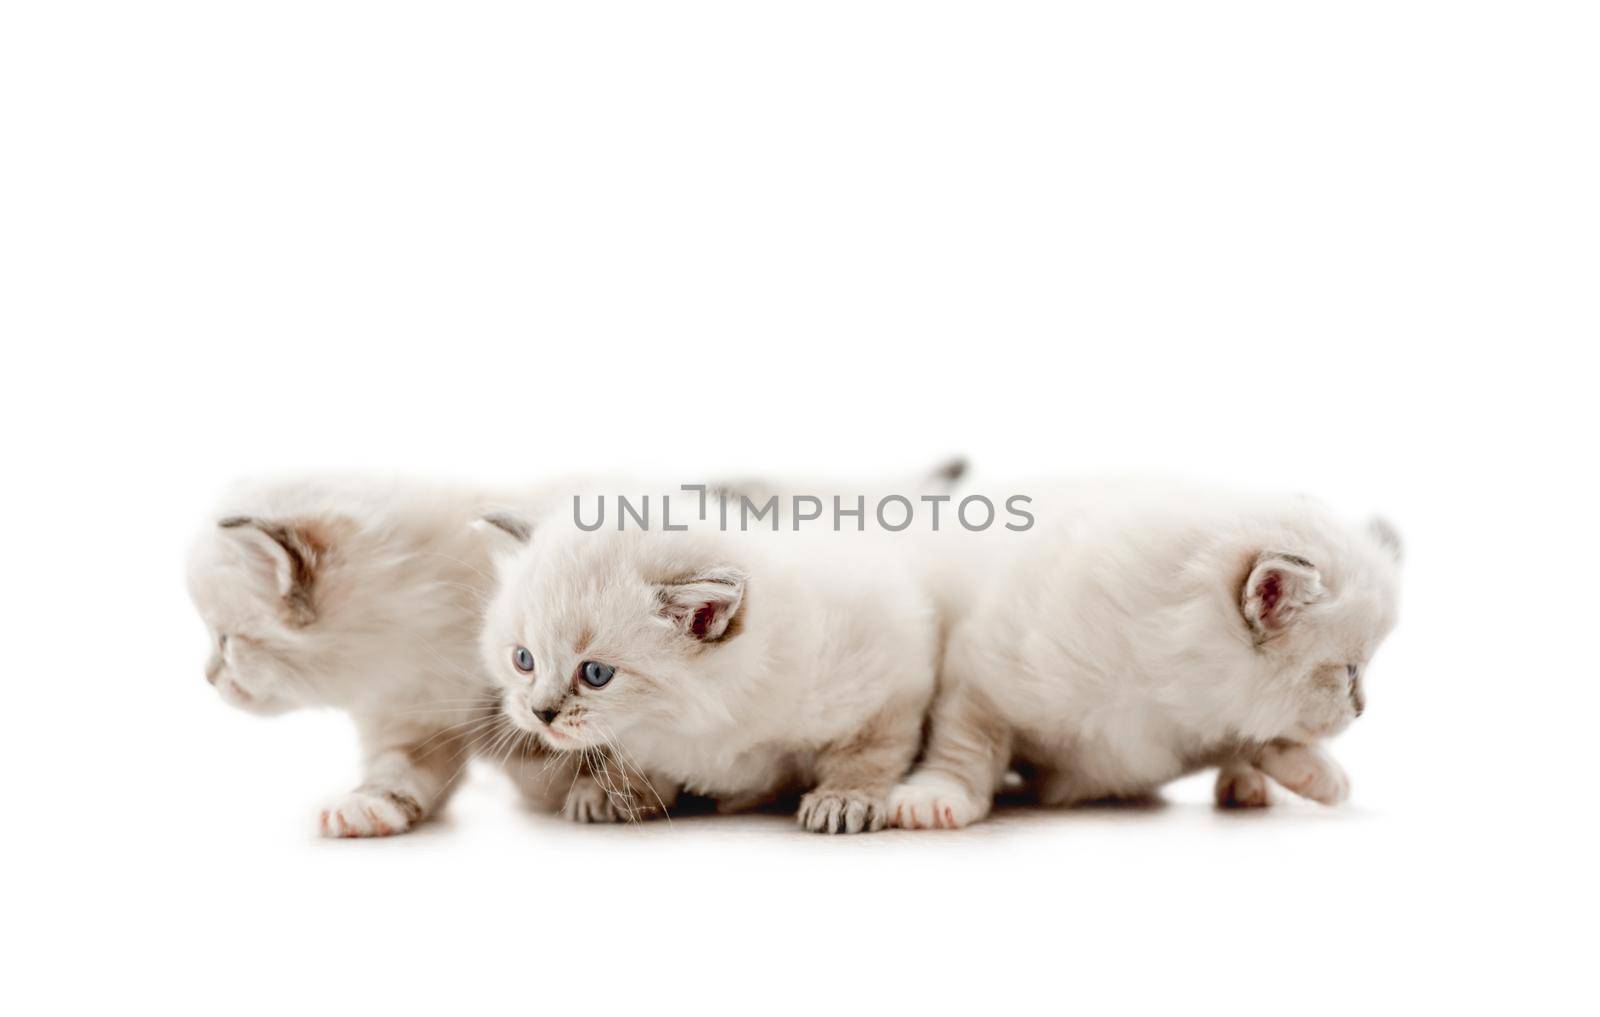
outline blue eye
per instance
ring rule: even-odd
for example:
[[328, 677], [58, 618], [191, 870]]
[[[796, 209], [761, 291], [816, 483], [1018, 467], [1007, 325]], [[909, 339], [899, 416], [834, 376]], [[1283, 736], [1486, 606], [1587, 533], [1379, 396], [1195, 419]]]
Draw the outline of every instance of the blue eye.
[[535, 667], [535, 661], [530, 651], [524, 647], [519, 646], [514, 649], [513, 660], [515, 667], [520, 671], [526, 673], [532, 672]]
[[581, 666], [581, 676], [584, 682], [593, 688], [601, 688], [610, 682], [615, 672], [614, 667], [594, 661], [586, 661]]

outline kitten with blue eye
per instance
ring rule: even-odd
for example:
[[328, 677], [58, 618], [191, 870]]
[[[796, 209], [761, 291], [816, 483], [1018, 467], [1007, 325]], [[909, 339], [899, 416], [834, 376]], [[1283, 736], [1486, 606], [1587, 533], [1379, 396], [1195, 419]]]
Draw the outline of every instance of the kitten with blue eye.
[[[321, 833], [342, 838], [403, 833], [444, 805], [469, 759], [480, 755], [501, 763], [531, 806], [582, 822], [611, 822], [651, 817], [672, 803], [674, 788], [619, 765], [598, 749], [580, 755], [552, 754], [536, 739], [507, 722], [499, 709], [500, 693], [478, 664], [477, 635], [493, 579], [486, 543], [471, 527], [487, 505], [568, 506], [573, 490], [598, 487], [595, 481], [552, 484], [515, 496], [473, 488], [361, 479], [311, 479], [243, 484], [228, 494], [192, 544], [187, 570], [189, 592], [212, 637], [206, 677], [226, 703], [262, 715], [309, 707], [333, 707], [351, 715], [362, 745], [364, 780], [320, 812]], [[929, 490], [945, 489], [960, 476], [959, 461], [920, 482]], [[769, 484], [717, 485], [724, 492], [780, 491]]]
[[1035, 530], [967, 540], [965, 566], [940, 563], [949, 631], [923, 758], [890, 799], [894, 824], [907, 828], [957, 828], [984, 818], [1010, 764], [1036, 775], [1034, 789], [1045, 805], [1144, 796], [1185, 773], [1217, 766], [1216, 800], [1223, 806], [1267, 806], [1272, 781], [1308, 799], [1333, 805], [1348, 796], [1348, 779], [1320, 744], [1341, 731], [1364, 710], [1366, 668], [1396, 620], [1401, 543], [1387, 522], [1352, 525], [1308, 499], [1249, 499], [1171, 483], [1083, 484], [1035, 496]]
[[498, 695], [476, 660], [477, 632], [492, 578], [489, 556], [469, 524], [485, 506], [506, 500], [482, 491], [393, 482], [312, 480], [240, 486], [192, 545], [187, 572], [189, 592], [213, 639], [205, 677], [229, 705], [266, 716], [308, 706], [337, 708], [352, 716], [362, 747], [364, 776], [359, 786], [330, 803], [319, 815], [321, 833], [337, 838], [401, 834], [443, 806], [469, 759], [480, 754], [501, 762], [532, 806], [588, 822], [627, 818], [630, 796], [580, 767], [578, 760], [553, 755], [506, 723], [497, 709]]
[[725, 812], [803, 789], [797, 820], [804, 829], [830, 834], [880, 830], [887, 821], [887, 795], [914, 759], [933, 682], [937, 637], [933, 608], [904, 561], [885, 552], [885, 544], [835, 533], [645, 532], [578, 532], [557, 518], [534, 526], [500, 516], [488, 519], [503, 533], [498, 590], [488, 610], [481, 640], [483, 665], [501, 686], [505, 715], [554, 751], [607, 750], [620, 766], [716, 799]]

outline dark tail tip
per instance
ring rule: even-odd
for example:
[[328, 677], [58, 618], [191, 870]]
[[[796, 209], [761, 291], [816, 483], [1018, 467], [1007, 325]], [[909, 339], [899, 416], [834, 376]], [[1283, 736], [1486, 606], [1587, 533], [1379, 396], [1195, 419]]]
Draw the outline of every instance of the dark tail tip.
[[964, 477], [968, 471], [969, 465], [968, 460], [961, 456], [956, 456], [938, 466], [930, 476], [931, 480], [952, 486]]

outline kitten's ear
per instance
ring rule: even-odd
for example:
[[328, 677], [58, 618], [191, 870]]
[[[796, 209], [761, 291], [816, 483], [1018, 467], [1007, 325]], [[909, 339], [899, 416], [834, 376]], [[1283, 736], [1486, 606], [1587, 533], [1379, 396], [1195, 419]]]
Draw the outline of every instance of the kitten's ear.
[[499, 535], [510, 538], [520, 544], [528, 544], [533, 533], [531, 523], [520, 516], [507, 512], [495, 511], [484, 514], [473, 524], [474, 528], [484, 532], [499, 531]]
[[1397, 564], [1403, 561], [1403, 541], [1397, 528], [1388, 520], [1380, 516], [1374, 516], [1367, 524], [1369, 532], [1376, 541], [1388, 551]]
[[1302, 608], [1321, 599], [1325, 592], [1316, 566], [1304, 558], [1283, 552], [1267, 551], [1258, 556], [1246, 580], [1241, 595], [1241, 611], [1254, 632], [1262, 638], [1284, 630]]
[[684, 635], [704, 643], [711, 643], [730, 639], [739, 632], [739, 613], [744, 597], [748, 576], [743, 570], [732, 566], [719, 566], [683, 580], [661, 585], [658, 589], [662, 616], [672, 621]]
[[271, 583], [287, 609], [292, 622], [298, 625], [308, 624], [316, 618], [313, 595], [318, 569], [326, 560], [329, 544], [327, 528], [310, 522], [266, 520], [248, 516], [232, 516], [218, 521], [219, 528], [228, 531], [240, 548]]

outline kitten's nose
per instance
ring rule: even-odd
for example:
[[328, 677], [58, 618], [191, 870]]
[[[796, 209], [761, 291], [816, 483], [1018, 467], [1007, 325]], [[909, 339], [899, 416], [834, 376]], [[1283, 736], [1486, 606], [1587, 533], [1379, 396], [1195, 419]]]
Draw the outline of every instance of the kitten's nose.
[[541, 710], [534, 710], [535, 715], [547, 726], [551, 724], [558, 714], [559, 711], [555, 709], [545, 709]]

